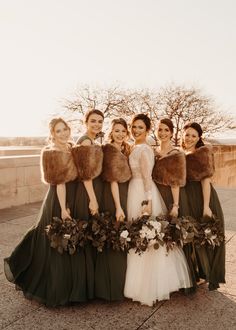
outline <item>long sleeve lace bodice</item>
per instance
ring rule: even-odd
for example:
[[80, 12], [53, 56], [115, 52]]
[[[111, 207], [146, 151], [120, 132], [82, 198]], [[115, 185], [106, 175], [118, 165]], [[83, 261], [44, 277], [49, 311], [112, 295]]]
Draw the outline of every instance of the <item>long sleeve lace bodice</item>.
[[129, 161], [132, 173], [132, 178], [141, 178], [143, 181], [145, 193], [145, 197], [148, 201], [152, 199], [152, 171], [154, 164], [154, 153], [152, 149], [149, 145], [145, 144], [141, 144], [135, 146], [129, 157]]

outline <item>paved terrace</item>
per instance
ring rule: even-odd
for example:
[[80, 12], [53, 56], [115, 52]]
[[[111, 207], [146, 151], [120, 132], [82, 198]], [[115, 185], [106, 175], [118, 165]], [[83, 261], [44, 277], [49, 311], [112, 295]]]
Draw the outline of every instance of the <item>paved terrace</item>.
[[173, 293], [169, 301], [163, 301], [150, 308], [128, 300], [121, 303], [109, 303], [99, 300], [86, 304], [79, 304], [73, 307], [47, 308], [35, 302], [29, 301], [24, 298], [21, 292], [15, 291], [14, 286], [5, 279], [2, 259], [10, 253], [25, 232], [34, 222], [41, 203], [30, 204], [23, 206], [0, 210], [0, 224], [1, 228], [0, 243], [0, 328], [8, 330], [13, 329], [17, 330], [24, 329], [85, 329], [119, 329], [140, 330], [150, 329], [154, 330], [171, 329], [208, 329], [221, 330], [236, 329], [236, 189], [217, 189], [225, 214], [227, 247], [226, 266], [227, 271], [226, 278], [227, 283], [218, 290], [209, 292], [205, 284], [201, 285], [195, 295], [185, 296], [180, 293]]

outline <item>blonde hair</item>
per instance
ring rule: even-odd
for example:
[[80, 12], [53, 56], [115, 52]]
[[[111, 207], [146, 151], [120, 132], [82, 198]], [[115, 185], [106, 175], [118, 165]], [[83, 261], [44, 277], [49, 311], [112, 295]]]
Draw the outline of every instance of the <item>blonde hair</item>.
[[[111, 127], [109, 132], [108, 135], [108, 139], [109, 143], [113, 143], [114, 141], [112, 135], [112, 130], [113, 130], [115, 125], [118, 124], [122, 125], [126, 130], [127, 132], [127, 139], [130, 135], [130, 132], [129, 132], [127, 123], [126, 122], [123, 118], [114, 118], [111, 123]], [[130, 156], [129, 155], [131, 151], [131, 148], [129, 144], [128, 143], [124, 141], [125, 142], [122, 142], [121, 150], [126, 156]]]
[[71, 129], [67, 122], [62, 118], [60, 117], [56, 117], [58, 118], [53, 118], [49, 123], [49, 128], [50, 134], [48, 138], [48, 142], [51, 143], [53, 142], [53, 136], [54, 130], [56, 125], [61, 122], [62, 123], [68, 128], [71, 133]]

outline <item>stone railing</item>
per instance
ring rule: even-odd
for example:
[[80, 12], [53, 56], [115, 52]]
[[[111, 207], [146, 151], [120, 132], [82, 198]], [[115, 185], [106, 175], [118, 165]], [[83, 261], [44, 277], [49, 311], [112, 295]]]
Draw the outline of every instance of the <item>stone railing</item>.
[[214, 182], [216, 186], [225, 187], [229, 187], [236, 188], [236, 145], [214, 145], [213, 149], [214, 151], [215, 169], [216, 169], [213, 179], [213, 184]]
[[[33, 155], [4, 156], [0, 157], [0, 209], [7, 208], [13, 206], [21, 205], [38, 201], [42, 201], [48, 187], [48, 186], [42, 183], [40, 177], [40, 155]], [[213, 181], [216, 186], [223, 187], [236, 187], [236, 145], [215, 145], [214, 150], [216, 170]]]
[[40, 177], [40, 155], [25, 155], [23, 156], [8, 156], [0, 157], [0, 209], [6, 208], [14, 206], [36, 202], [42, 200], [44, 196], [48, 186], [42, 183]]

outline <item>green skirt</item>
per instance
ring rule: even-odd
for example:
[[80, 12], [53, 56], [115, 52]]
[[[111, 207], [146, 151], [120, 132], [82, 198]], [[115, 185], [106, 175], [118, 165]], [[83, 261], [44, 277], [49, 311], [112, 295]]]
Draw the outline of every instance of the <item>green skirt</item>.
[[[91, 243], [88, 243], [84, 248], [84, 256], [85, 258], [84, 269], [83, 269], [86, 275], [86, 282], [85, 286], [87, 298], [90, 300], [95, 298], [95, 268], [97, 256], [97, 250], [93, 247]], [[91, 220], [91, 215], [89, 209], [89, 198], [83, 182], [79, 181], [77, 183], [75, 196], [74, 200], [74, 217], [77, 219], [89, 221]], [[99, 211], [101, 211], [101, 203], [103, 191], [103, 183], [100, 176], [93, 180], [93, 186], [99, 207]]]
[[[209, 245], [198, 247], [200, 246], [196, 246], [196, 251], [198, 263], [200, 277], [206, 279], [209, 283], [209, 290], [217, 289], [219, 287], [219, 283], [225, 283], [225, 243], [223, 243], [219, 246], [213, 247]], [[192, 181], [186, 183], [186, 191], [188, 199], [190, 214], [192, 216], [196, 219], [201, 219], [203, 212], [203, 198], [201, 182], [197, 181]], [[211, 184], [210, 203], [210, 207], [214, 215], [221, 221], [221, 225], [224, 230], [224, 218], [222, 210], [218, 196], [213, 186]]]
[[[115, 251], [109, 248], [105, 248], [103, 251], [98, 253], [96, 262], [95, 279], [95, 291], [96, 297], [104, 299], [108, 301], [116, 301], [125, 299], [123, 294], [124, 288], [126, 271], [127, 263], [127, 254], [122, 251]], [[113, 216], [115, 221], [115, 213], [116, 211], [114, 202], [111, 191], [110, 183], [104, 182], [104, 188], [102, 202], [102, 207], [104, 212], [109, 212]], [[119, 184], [119, 192], [120, 196], [121, 206], [127, 216], [127, 202], [128, 182]]]
[[[48, 306], [66, 305], [72, 302], [83, 302], [87, 300], [86, 286], [85, 259], [83, 251], [70, 255], [67, 253], [60, 254], [54, 249], [50, 247], [49, 241], [45, 233], [45, 228], [51, 221], [53, 216], [61, 217], [61, 211], [56, 191], [56, 186], [50, 186], [39, 213], [36, 224], [31, 228], [28, 231], [16, 247], [10, 256], [4, 260], [4, 268], [7, 279], [11, 282], [15, 283], [17, 287], [21, 289], [26, 297], [35, 300]], [[67, 204], [72, 213], [74, 206], [74, 198], [76, 186], [76, 182], [70, 182], [66, 184], [66, 190]]]

